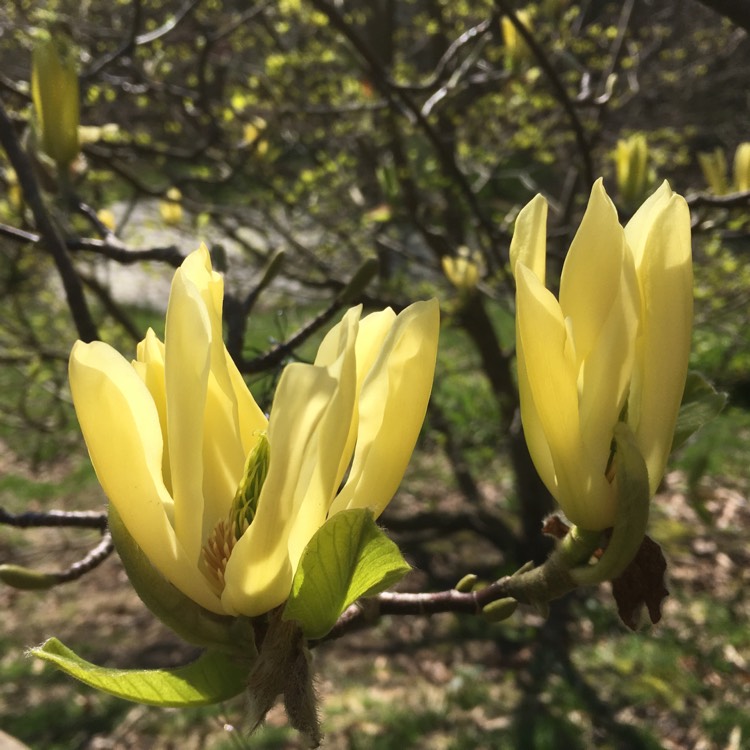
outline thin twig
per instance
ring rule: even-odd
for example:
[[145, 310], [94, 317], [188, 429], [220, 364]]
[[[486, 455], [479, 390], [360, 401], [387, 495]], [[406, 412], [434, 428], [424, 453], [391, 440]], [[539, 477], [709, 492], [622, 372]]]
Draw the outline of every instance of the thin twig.
[[55, 574], [59, 583], [71, 582], [77, 580], [100, 565], [111, 555], [114, 550], [114, 546], [112, 537], [109, 531], [105, 531], [100, 542], [81, 559], [73, 564], [68, 568]]
[[18, 528], [57, 527], [72, 528], [87, 528], [105, 530], [107, 523], [107, 513], [98, 511], [64, 511], [54, 510], [43, 512], [30, 511], [19, 514], [14, 514], [0, 507], [0, 523]]
[[244, 374], [253, 374], [267, 371], [278, 365], [298, 347], [304, 343], [307, 339], [323, 327], [346, 303], [345, 299], [337, 297], [328, 307], [316, 316], [306, 325], [295, 333], [288, 339], [261, 355], [250, 360], [238, 363], [239, 370]]
[[[162, 262], [176, 268], [180, 266], [185, 258], [178, 247], [174, 245], [144, 249], [134, 249], [129, 247], [113, 234], [109, 234], [106, 240], [76, 237], [65, 239], [65, 245], [69, 251], [84, 251], [103, 256], [122, 265], [132, 265], [147, 261]], [[40, 243], [42, 238], [39, 234], [20, 229], [6, 224], [0, 224], [0, 234], [4, 235], [21, 242]]]
[[715, 195], [708, 193], [699, 193], [687, 196], [686, 201], [691, 208], [696, 208], [700, 206], [707, 206], [721, 208], [747, 207], [750, 203], [750, 191], [742, 191], [724, 195]]
[[579, 117], [574, 104], [554, 66], [539, 43], [531, 32], [520, 20], [511, 6], [504, 0], [495, 0], [495, 4], [501, 13], [506, 15], [518, 33], [532, 52], [548, 79], [560, 103], [567, 115], [571, 125], [583, 163], [584, 175], [588, 184], [594, 184], [594, 174], [590, 143], [584, 127]]
[[492, 246], [498, 243], [497, 231], [492, 221], [486, 216], [470, 183], [436, 129], [424, 115], [419, 107], [410, 97], [404, 88], [394, 85], [383, 68], [375, 54], [334, 5], [326, 0], [310, 0], [311, 4], [327, 16], [332, 27], [341, 32], [369, 69], [373, 82], [381, 92], [392, 104], [396, 110], [402, 112], [407, 119], [417, 125], [426, 136], [439, 159], [444, 174], [453, 181]]

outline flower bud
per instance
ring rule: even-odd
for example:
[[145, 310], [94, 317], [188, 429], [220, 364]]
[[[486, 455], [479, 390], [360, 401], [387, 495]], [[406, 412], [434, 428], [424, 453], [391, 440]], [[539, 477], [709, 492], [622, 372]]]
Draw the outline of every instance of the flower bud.
[[520, 212], [509, 252], [516, 283], [516, 317], [518, 376], [522, 422], [529, 451], [542, 480], [570, 520], [582, 529], [596, 532], [612, 526], [618, 509], [617, 466], [613, 440], [618, 422], [627, 422], [647, 468], [651, 497], [660, 482], [670, 450], [686, 378], [691, 336], [693, 299], [689, 209], [683, 197], [673, 194], [666, 182], [647, 199], [624, 228], [619, 223], [616, 211], [600, 180], [595, 183], [585, 215], [568, 251], [556, 296], [545, 285], [546, 247], [546, 201], [539, 195]]
[[742, 192], [750, 190], [750, 142], [744, 142], [737, 147], [734, 160], [734, 172], [735, 190]]
[[651, 176], [648, 166], [649, 155], [648, 146], [645, 136], [641, 133], [636, 133], [625, 139], [618, 140], [614, 153], [617, 183], [619, 194], [624, 204], [629, 206], [638, 204], [643, 200], [651, 182]]
[[729, 192], [726, 157], [722, 148], [718, 147], [714, 151], [710, 152], [698, 153], [698, 160], [705, 179], [711, 192], [716, 195], [724, 195]]
[[50, 38], [35, 45], [32, 55], [32, 96], [42, 150], [55, 161], [60, 170], [66, 169], [78, 155], [80, 149], [79, 138], [80, 111], [78, 78], [74, 62], [69, 50], [65, 50], [57, 40]]

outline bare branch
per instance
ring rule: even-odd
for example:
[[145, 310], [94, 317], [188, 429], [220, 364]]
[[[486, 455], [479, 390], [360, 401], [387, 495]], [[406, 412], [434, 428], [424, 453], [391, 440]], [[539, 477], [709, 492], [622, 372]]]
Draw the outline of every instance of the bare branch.
[[93, 570], [105, 561], [111, 555], [114, 550], [114, 545], [110, 532], [106, 531], [103, 535], [101, 541], [81, 559], [73, 564], [68, 568], [55, 574], [60, 584], [77, 580], [87, 573]]
[[30, 511], [20, 514], [13, 514], [0, 507], [0, 523], [18, 528], [57, 527], [86, 528], [105, 530], [107, 523], [107, 516], [105, 512], [89, 511], [64, 511], [54, 510], [43, 512]]
[[714, 195], [710, 193], [699, 193], [687, 196], [686, 201], [691, 208], [696, 208], [702, 206], [706, 206], [718, 208], [747, 208], [750, 204], [750, 191], [745, 191], [722, 195]]

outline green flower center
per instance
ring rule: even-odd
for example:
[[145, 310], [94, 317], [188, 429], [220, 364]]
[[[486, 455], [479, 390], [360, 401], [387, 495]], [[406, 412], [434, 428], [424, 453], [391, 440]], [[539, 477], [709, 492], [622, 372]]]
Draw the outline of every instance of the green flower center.
[[242, 536], [249, 527], [255, 516], [261, 491], [267, 475], [270, 456], [270, 448], [266, 432], [261, 432], [258, 437], [258, 441], [247, 457], [242, 478], [236, 492], [227, 518], [219, 521], [209, 535], [202, 549], [200, 568], [217, 595], [221, 594], [225, 586], [224, 572], [236, 541]]

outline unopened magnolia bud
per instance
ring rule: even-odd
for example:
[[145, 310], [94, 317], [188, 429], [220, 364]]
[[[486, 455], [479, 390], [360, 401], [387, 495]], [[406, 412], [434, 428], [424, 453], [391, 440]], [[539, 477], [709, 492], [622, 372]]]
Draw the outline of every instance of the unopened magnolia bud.
[[478, 253], [471, 253], [467, 247], [460, 247], [456, 256], [443, 256], [442, 261], [442, 266], [445, 276], [458, 291], [466, 293], [473, 291], [476, 287], [480, 277], [481, 257]]
[[467, 593], [472, 591], [478, 579], [477, 574], [466, 574], [456, 585], [454, 589], [462, 593]]
[[168, 190], [166, 194], [166, 200], [160, 201], [159, 208], [160, 215], [165, 224], [172, 226], [177, 225], [181, 221], [183, 212], [181, 204], [182, 195], [179, 189], [173, 187]]
[[48, 39], [35, 45], [32, 55], [32, 95], [42, 150], [57, 163], [58, 168], [62, 170], [68, 167], [78, 155], [80, 149], [79, 136], [80, 110], [78, 78], [74, 62], [57, 40]]
[[[503, 16], [501, 20], [501, 29], [505, 45], [506, 67], [511, 70], [518, 70], [525, 63], [533, 60], [533, 54], [526, 42], [509, 17]], [[516, 12], [516, 19], [527, 29], [533, 32], [533, 25], [530, 13], [524, 10], [520, 10]]]
[[632, 205], [638, 204], [643, 200], [649, 188], [651, 182], [648, 165], [649, 153], [648, 146], [645, 136], [641, 133], [636, 133], [625, 139], [619, 140], [615, 149], [614, 156], [619, 195], [625, 204]]
[[48, 589], [60, 582], [59, 577], [55, 574], [40, 572], [20, 566], [11, 564], [0, 565], [0, 581], [17, 589], [24, 590], [41, 590]]
[[713, 152], [698, 153], [698, 160], [705, 179], [711, 192], [716, 195], [723, 195], [729, 192], [726, 159], [723, 148], [718, 147]]
[[500, 599], [490, 603], [482, 609], [482, 613], [485, 619], [491, 622], [500, 622], [510, 617], [515, 611], [518, 605], [518, 601], [509, 597]]
[[737, 147], [734, 160], [734, 170], [735, 190], [742, 192], [750, 190], [750, 142], [744, 142]]

